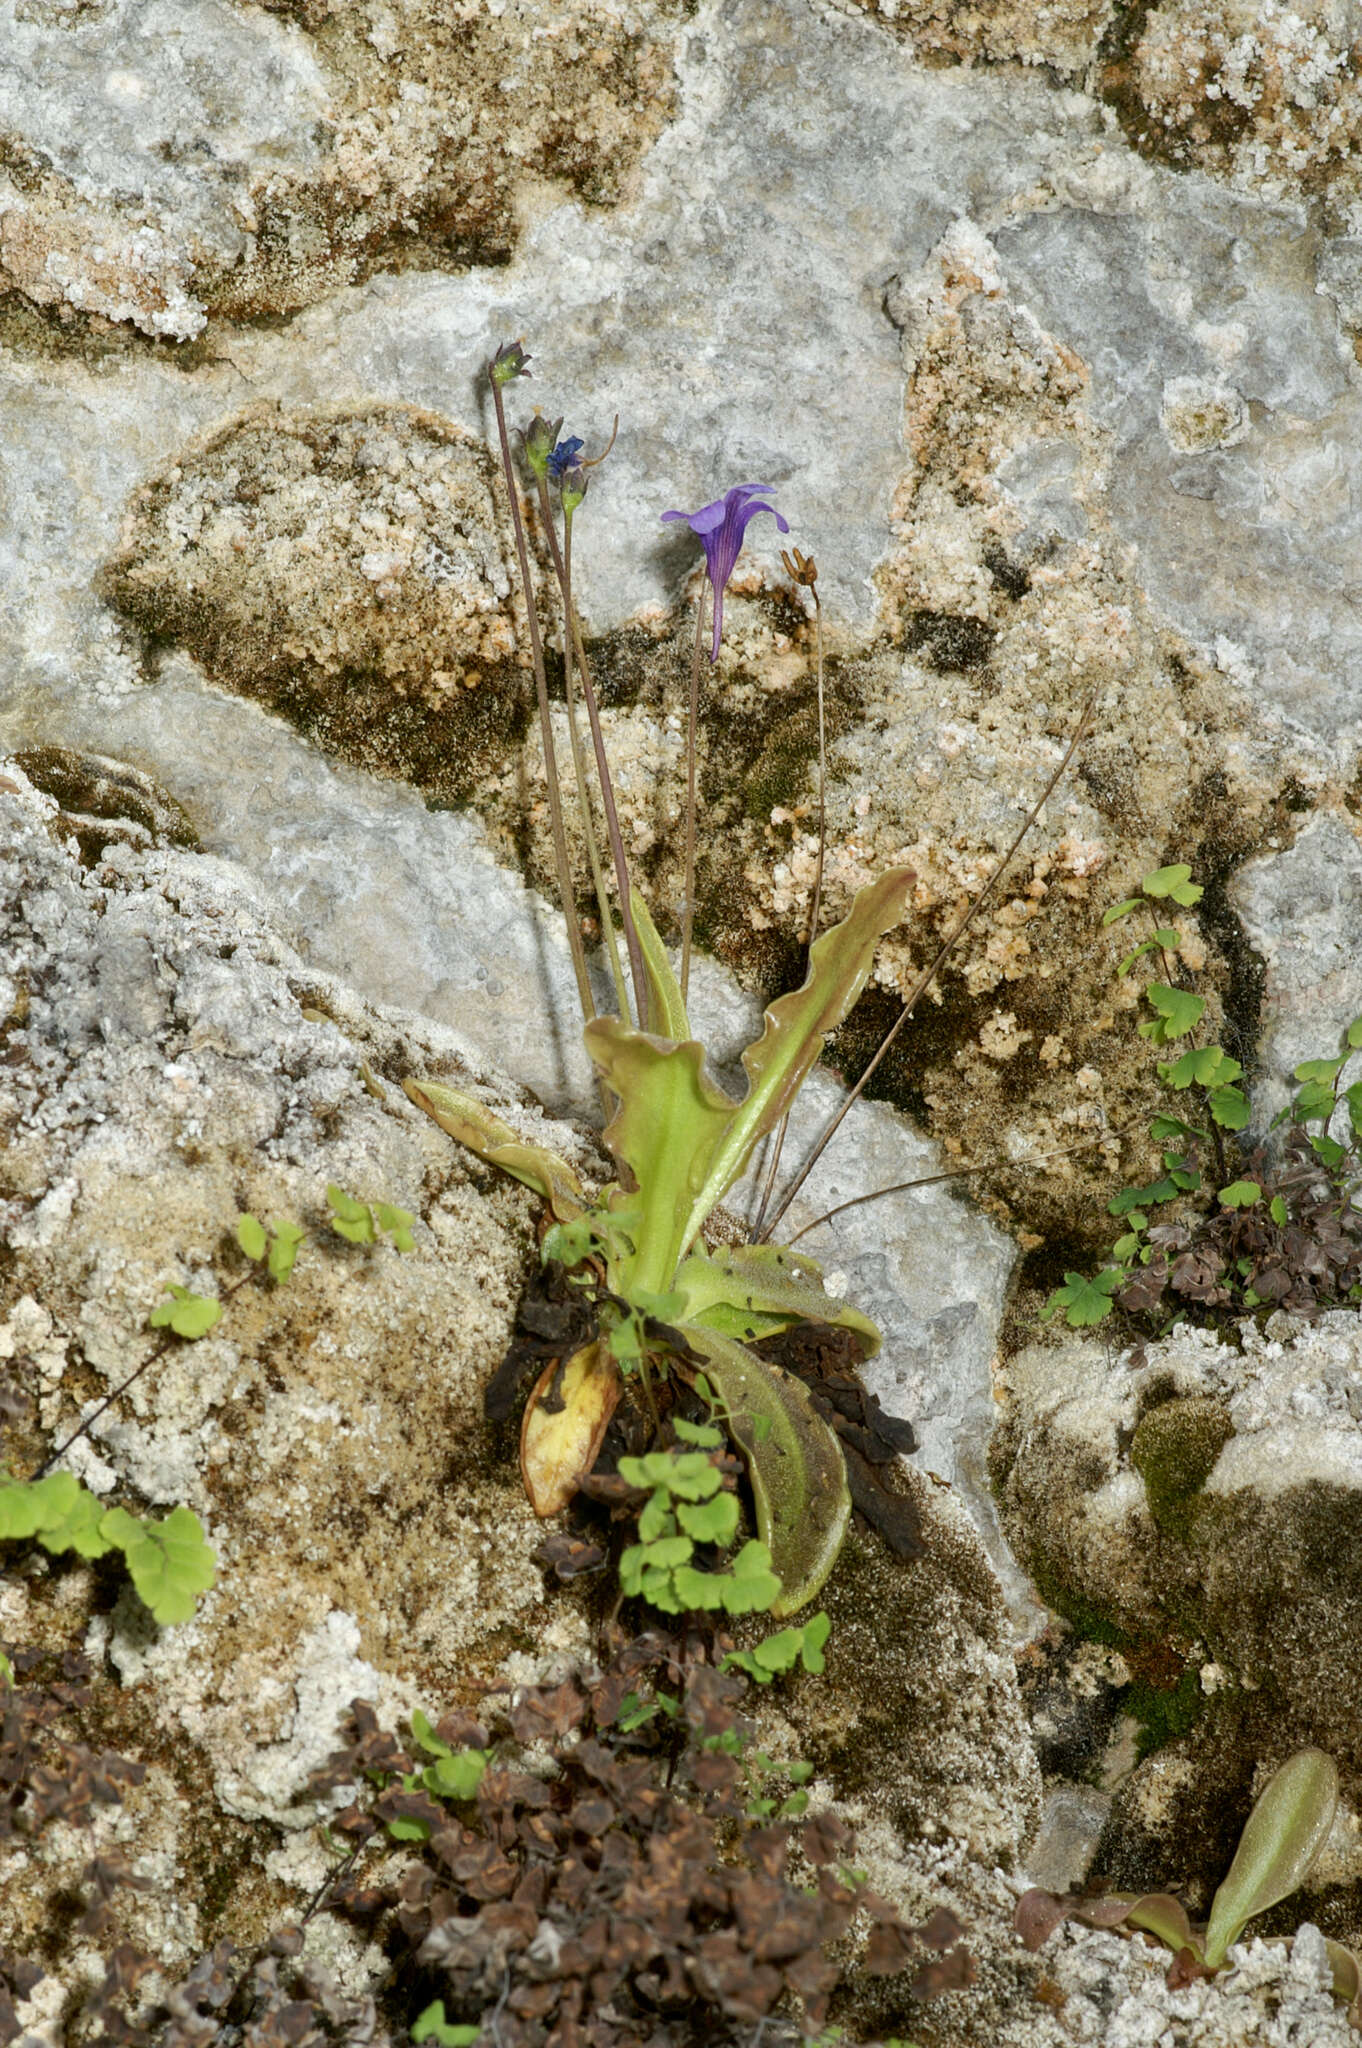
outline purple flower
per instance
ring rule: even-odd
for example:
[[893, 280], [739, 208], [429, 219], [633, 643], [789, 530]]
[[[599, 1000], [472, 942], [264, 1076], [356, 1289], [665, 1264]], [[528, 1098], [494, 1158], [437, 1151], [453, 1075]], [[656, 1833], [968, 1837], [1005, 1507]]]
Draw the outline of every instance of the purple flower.
[[723, 594], [737, 561], [747, 525], [757, 513], [768, 512], [775, 518], [779, 532], [788, 533], [789, 525], [773, 506], [761, 500], [758, 494], [771, 490], [770, 486], [750, 484], [730, 488], [723, 497], [690, 514], [671, 509], [660, 516], [665, 520], [684, 520], [701, 541], [705, 555], [707, 575], [714, 593], [714, 614], [711, 661], [717, 662], [721, 636]]
[[566, 472], [580, 466], [578, 461], [579, 453], [584, 444], [581, 437], [572, 437], [556, 443], [548, 457], [548, 473], [551, 480], [561, 482]]

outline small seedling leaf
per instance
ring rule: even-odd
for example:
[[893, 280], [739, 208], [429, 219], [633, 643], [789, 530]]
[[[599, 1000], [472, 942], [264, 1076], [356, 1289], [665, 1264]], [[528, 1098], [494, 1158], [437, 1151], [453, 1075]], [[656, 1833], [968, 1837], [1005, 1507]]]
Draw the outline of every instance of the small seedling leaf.
[[1179, 1119], [1165, 1115], [1156, 1115], [1150, 1122], [1150, 1135], [1157, 1142], [1161, 1143], [1172, 1138], [1204, 1138], [1206, 1134], [1197, 1127], [1190, 1125]]
[[1362, 1047], [1362, 1017], [1358, 1017], [1349, 1024], [1346, 1031], [1346, 1042], [1349, 1048], [1355, 1050]]
[[149, 1325], [154, 1328], [168, 1327], [174, 1334], [191, 1341], [204, 1337], [222, 1317], [222, 1304], [215, 1299], [195, 1294], [182, 1286], [167, 1281], [166, 1286], [171, 1298], [158, 1304], [149, 1315]]
[[378, 1202], [374, 1211], [379, 1229], [389, 1236], [395, 1249], [400, 1252], [408, 1252], [415, 1248], [411, 1228], [415, 1219], [413, 1214], [393, 1205]]
[[1343, 1057], [1332, 1059], [1319, 1059], [1306, 1061], [1296, 1066], [1293, 1072], [1298, 1081], [1322, 1084], [1332, 1090], [1332, 1085], [1346, 1062]]
[[1125, 918], [1133, 911], [1142, 907], [1140, 898], [1128, 898], [1113, 906], [1104, 913], [1102, 924], [1105, 928]]
[[765, 1671], [772, 1674], [783, 1673], [792, 1669], [798, 1660], [803, 1634], [802, 1628], [790, 1628], [767, 1637], [757, 1644], [753, 1653], [754, 1661]]
[[1146, 997], [1157, 1014], [1155, 1022], [1139, 1025], [1139, 1033], [1160, 1044], [1184, 1035], [1195, 1027], [1205, 1012], [1205, 999], [1197, 994], [1160, 983], [1150, 983], [1145, 990]]
[[284, 1284], [290, 1277], [296, 1261], [298, 1250], [306, 1234], [302, 1226], [284, 1219], [272, 1226], [273, 1234], [269, 1247], [268, 1268], [271, 1278], [278, 1284]]
[[764, 1542], [754, 1538], [744, 1545], [733, 1561], [730, 1573], [716, 1577], [725, 1610], [731, 1614], [760, 1611], [789, 1612], [788, 1597], [782, 1600], [782, 1581], [772, 1568], [772, 1553]]
[[236, 1227], [237, 1242], [247, 1257], [253, 1261], [258, 1261], [264, 1258], [268, 1249], [269, 1238], [264, 1226], [256, 1216], [248, 1212], [239, 1215]]
[[1242, 1130], [1247, 1124], [1251, 1114], [1249, 1101], [1241, 1090], [1233, 1086], [1225, 1086], [1212, 1089], [1209, 1096], [1209, 1104], [1213, 1120], [1222, 1128], [1232, 1131]]
[[396, 1816], [387, 1820], [386, 1825], [389, 1836], [393, 1841], [420, 1843], [427, 1841], [431, 1834], [431, 1826], [428, 1821], [407, 1816]]
[[1208, 1966], [1217, 1969], [1249, 1920], [1297, 1890], [1318, 1858], [1332, 1824], [1338, 1793], [1338, 1771], [1331, 1757], [1314, 1747], [1297, 1752], [1276, 1772], [1256, 1802], [1243, 1831], [1229, 1872], [1214, 1896], [1206, 1934], [1205, 1959]]
[[376, 1232], [374, 1217], [369, 1206], [350, 1196], [336, 1184], [328, 1184], [326, 1191], [327, 1202], [332, 1211], [331, 1224], [333, 1229], [346, 1240], [356, 1244], [367, 1245], [375, 1242]]
[[200, 1595], [214, 1586], [216, 1575], [214, 1553], [205, 1541], [199, 1520], [187, 1507], [178, 1506], [160, 1523], [140, 1520], [121, 1508], [110, 1509], [101, 1520], [101, 1533], [123, 1551], [135, 1589], [158, 1623], [168, 1625], [190, 1620]]
[[1167, 1084], [1181, 1090], [1194, 1084], [1209, 1086], [1226, 1084], [1238, 1080], [1242, 1075], [1242, 1066], [1219, 1047], [1213, 1046], [1189, 1049], [1174, 1062], [1157, 1064], [1160, 1078]]
[[1072, 1327], [1086, 1327], [1098, 1323], [1111, 1313], [1112, 1305], [1110, 1297], [1127, 1278], [1123, 1271], [1107, 1268], [1091, 1278], [1072, 1272], [1066, 1274], [1063, 1286], [1055, 1290], [1041, 1313], [1047, 1320], [1063, 1307], [1066, 1321]]
[[[813, 1675], [822, 1674], [825, 1662], [823, 1652], [830, 1634], [831, 1624], [828, 1614], [821, 1610], [804, 1624], [801, 1655], [805, 1670]], [[808, 1775], [812, 1774], [812, 1766], [799, 1766]], [[790, 1775], [793, 1780], [796, 1774], [792, 1768]]]
[[658, 1487], [640, 1512], [638, 1531], [641, 1542], [647, 1544], [664, 1535], [676, 1534], [676, 1522], [671, 1510], [671, 1497], [665, 1487]]
[[1175, 1953], [1190, 1948], [1196, 1956], [1201, 1952], [1185, 1909], [1177, 1898], [1166, 1894], [1143, 1895], [1131, 1904], [1125, 1917], [1132, 1924], [1152, 1933]]
[[1333, 1087], [1316, 1080], [1307, 1080], [1294, 1097], [1293, 1110], [1296, 1117], [1303, 1121], [1311, 1121], [1331, 1115], [1335, 1105], [1335, 1099]]
[[681, 1503], [675, 1512], [681, 1529], [695, 1541], [727, 1546], [736, 1535], [739, 1512], [737, 1499], [732, 1493], [720, 1492], [705, 1503]]
[[1203, 897], [1203, 888], [1190, 882], [1191, 870], [1189, 865], [1179, 863], [1161, 867], [1143, 878], [1141, 887], [1145, 895], [1156, 900], [1171, 899], [1182, 907], [1192, 907]]
[[1219, 1191], [1217, 1199], [1222, 1206], [1228, 1209], [1245, 1209], [1256, 1205], [1261, 1197], [1262, 1190], [1260, 1184], [1247, 1179], [1238, 1179]]
[[[429, 2040], [436, 2042], [439, 2048], [470, 2048], [483, 2030], [479, 2024], [453, 2023], [446, 2021], [443, 1999], [436, 1999], [421, 2012], [411, 2024], [412, 2041], [419, 2044]], [[390, 1832], [394, 1831], [397, 1823], [390, 1823]]]
[[416, 1743], [429, 1754], [438, 1757], [446, 1757], [453, 1754], [452, 1748], [436, 1734], [428, 1718], [422, 1710], [418, 1708], [413, 1711], [411, 1718], [411, 1730]]
[[99, 1501], [70, 1470], [59, 1470], [33, 1482], [7, 1481], [0, 1483], [0, 1540], [36, 1538], [53, 1554], [70, 1549], [89, 1559], [103, 1555], [113, 1546], [98, 1530], [103, 1511]]
[[718, 1449], [723, 1441], [722, 1432], [712, 1425], [693, 1423], [681, 1416], [675, 1414], [672, 1418], [672, 1427], [679, 1440], [704, 1449]]
[[703, 1572], [687, 1564], [676, 1569], [671, 1577], [678, 1603], [668, 1611], [716, 1611], [724, 1605], [725, 1575]]
[[1119, 963], [1117, 971], [1118, 977], [1123, 978], [1138, 960], [1155, 949], [1155, 941], [1150, 937], [1141, 942]]
[[421, 1781], [427, 1790], [437, 1797], [456, 1801], [469, 1800], [476, 1796], [490, 1758], [490, 1752], [468, 1749], [460, 1752], [441, 1755], [421, 1773]]

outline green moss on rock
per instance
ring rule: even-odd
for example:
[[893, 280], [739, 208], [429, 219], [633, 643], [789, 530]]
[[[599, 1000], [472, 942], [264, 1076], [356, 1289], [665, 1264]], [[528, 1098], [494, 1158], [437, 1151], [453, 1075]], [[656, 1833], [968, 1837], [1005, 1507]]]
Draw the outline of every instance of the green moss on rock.
[[1167, 1401], [1148, 1412], [1137, 1425], [1130, 1449], [1130, 1462], [1144, 1480], [1150, 1512], [1162, 1532], [1180, 1542], [1187, 1539], [1191, 1526], [1190, 1503], [1209, 1477], [1224, 1446], [1235, 1431], [1223, 1403], [1207, 1396]]

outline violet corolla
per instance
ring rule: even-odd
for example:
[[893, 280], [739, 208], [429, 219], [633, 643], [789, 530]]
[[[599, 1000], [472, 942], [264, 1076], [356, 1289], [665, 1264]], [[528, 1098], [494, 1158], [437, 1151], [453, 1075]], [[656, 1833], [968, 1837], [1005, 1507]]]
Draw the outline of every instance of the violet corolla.
[[750, 484], [731, 487], [722, 497], [691, 514], [672, 509], [660, 515], [664, 521], [684, 520], [700, 540], [704, 550], [707, 576], [714, 594], [714, 610], [710, 661], [717, 662], [721, 637], [723, 594], [736, 564], [748, 524], [759, 512], [771, 513], [781, 534], [789, 532], [788, 522], [759, 494], [770, 491], [772, 486]]

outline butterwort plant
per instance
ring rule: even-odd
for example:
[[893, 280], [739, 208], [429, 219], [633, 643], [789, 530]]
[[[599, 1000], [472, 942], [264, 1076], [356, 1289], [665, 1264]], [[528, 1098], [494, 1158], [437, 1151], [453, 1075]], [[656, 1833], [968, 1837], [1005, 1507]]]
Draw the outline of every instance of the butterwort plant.
[[[758, 1146], [781, 1125], [826, 1043], [867, 985], [879, 939], [902, 920], [913, 871], [897, 866], [862, 888], [837, 926], [811, 934], [805, 982], [767, 1007], [760, 1033], [741, 1057], [748, 1087], [739, 1101], [717, 1084], [688, 1017], [686, 984], [694, 851], [694, 732], [705, 613], [702, 592], [692, 673], [691, 796], [682, 971], [679, 977], [624, 859], [591, 672], [572, 599], [571, 534], [589, 482], [583, 440], [537, 414], [521, 438], [558, 587], [574, 770], [584, 818], [590, 809], [574, 714], [574, 668], [586, 703], [633, 984], [633, 1014], [621, 974], [616, 974], [618, 1015], [599, 1015], [584, 993], [584, 1041], [600, 1081], [606, 1116], [603, 1141], [617, 1172], [604, 1188], [589, 1193], [565, 1158], [526, 1141], [479, 1100], [431, 1078], [409, 1077], [405, 1092], [460, 1143], [538, 1191], [554, 1215], [542, 1244], [543, 1262], [566, 1273], [577, 1313], [555, 1306], [549, 1324], [562, 1334], [528, 1395], [520, 1429], [520, 1463], [528, 1497], [541, 1517], [559, 1513], [590, 1478], [621, 1402], [659, 1453], [688, 1438], [678, 1399], [699, 1400], [746, 1464], [758, 1536], [740, 1551], [743, 1582], [762, 1586], [761, 1606], [790, 1615], [814, 1598], [832, 1568], [850, 1520], [851, 1497], [840, 1442], [801, 1381], [752, 1347], [798, 1324], [824, 1325], [863, 1360], [879, 1349], [879, 1330], [854, 1306], [827, 1293], [817, 1261], [772, 1242], [710, 1246], [705, 1226], [751, 1164]], [[711, 660], [719, 648], [723, 598], [751, 520], [764, 512], [790, 530], [761, 485], [739, 484], [695, 513], [672, 512], [700, 538], [714, 607]], [[529, 373], [523, 342], [503, 347], [488, 365], [522, 569], [537, 681], [544, 664], [502, 401], [502, 386]], [[932, 965], [932, 973], [988, 896], [1077, 748], [1090, 707], [1029, 820]], [[599, 867], [594, 876], [607, 936], [614, 931]], [[570, 929], [576, 924], [570, 877], [562, 894]], [[549, 806], [558, 802], [556, 769], [546, 762]], [[813, 588], [814, 564], [799, 556], [799, 579]], [[649, 1552], [650, 1563], [671, 1580], [669, 1559]], [[845, 1113], [845, 1104], [815, 1148], [815, 1158]]]

